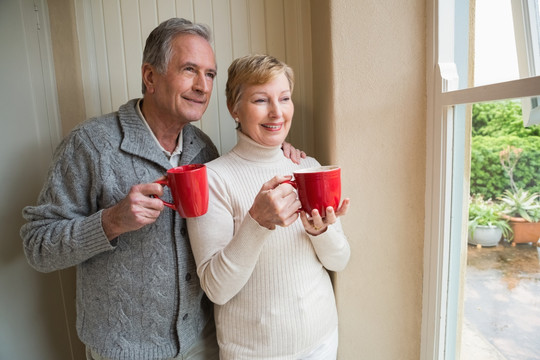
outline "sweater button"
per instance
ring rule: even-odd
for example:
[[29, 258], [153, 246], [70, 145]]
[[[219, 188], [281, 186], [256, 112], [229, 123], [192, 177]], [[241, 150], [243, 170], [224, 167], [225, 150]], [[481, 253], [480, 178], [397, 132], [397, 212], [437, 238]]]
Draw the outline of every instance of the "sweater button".
[[183, 317], [184, 322], [186, 319], [187, 321], [188, 316], [187, 312]]
[[186, 282], [187, 281], [191, 280], [191, 274], [189, 273], [187, 273], [185, 277]]
[[187, 234], [187, 232], [185, 228], [181, 228], [180, 232], [183, 237], [185, 237]]

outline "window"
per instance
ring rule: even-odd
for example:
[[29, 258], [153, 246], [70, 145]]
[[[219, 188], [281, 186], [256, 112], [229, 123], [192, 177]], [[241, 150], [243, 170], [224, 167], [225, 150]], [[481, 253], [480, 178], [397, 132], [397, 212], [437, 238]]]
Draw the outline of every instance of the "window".
[[[540, 0], [512, 0], [512, 10], [519, 71], [520, 77], [526, 77], [540, 75]], [[533, 97], [522, 101], [523, 115], [525, 125], [540, 124], [540, 97]]]
[[[428, 58], [427, 68], [428, 90], [426, 188], [426, 203], [424, 259], [424, 282], [421, 359], [458, 359], [458, 337], [463, 261], [463, 256], [466, 237], [466, 209], [469, 186], [466, 177], [468, 167], [469, 133], [468, 104], [506, 99], [529, 99], [540, 96], [540, 76], [535, 74], [521, 77], [517, 79], [478, 86], [471, 83], [473, 69], [470, 50], [475, 48], [469, 42], [471, 31], [469, 24], [476, 4], [474, 0], [433, 0], [428, 3], [428, 33], [431, 37], [427, 48]], [[538, 40], [538, 27], [528, 25], [523, 31], [531, 36], [535, 32]], [[511, 2], [519, 1], [531, 9], [528, 0], [506, 0]], [[532, 0], [533, 7], [538, 8], [538, 0]]]

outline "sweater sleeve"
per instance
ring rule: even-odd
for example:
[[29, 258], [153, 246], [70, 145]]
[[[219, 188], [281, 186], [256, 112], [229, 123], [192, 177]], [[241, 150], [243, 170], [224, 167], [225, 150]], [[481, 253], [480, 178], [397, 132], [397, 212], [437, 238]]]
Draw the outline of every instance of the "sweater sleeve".
[[39, 196], [37, 205], [23, 208], [23, 216], [28, 222], [22, 226], [20, 233], [23, 240], [25, 254], [29, 263], [38, 271], [49, 272], [77, 265], [99, 253], [113, 249], [103, 230], [101, 222], [101, 215], [95, 194], [96, 189], [92, 180], [98, 175], [93, 163], [99, 160], [92, 158], [91, 153], [82, 140], [79, 133], [75, 132], [63, 141], [57, 150], [46, 182]]
[[209, 169], [209, 188], [210, 192], [209, 209], [205, 215], [195, 218], [187, 218], [188, 232], [197, 267], [197, 272], [201, 282], [201, 286], [209, 298], [215, 303], [221, 305], [226, 303], [242, 289], [249, 279], [257, 263], [259, 255], [264, 245], [266, 239], [273, 231], [261, 226], [247, 213], [237, 230], [234, 230], [233, 208], [225, 185], [214, 172]]
[[342, 230], [341, 224], [338, 218], [337, 223], [328, 226], [327, 231], [319, 235], [315, 236], [308, 234], [310, 238], [318, 258], [326, 269], [333, 271], [342, 271], [346, 266], [350, 257], [350, 247], [347, 239]]

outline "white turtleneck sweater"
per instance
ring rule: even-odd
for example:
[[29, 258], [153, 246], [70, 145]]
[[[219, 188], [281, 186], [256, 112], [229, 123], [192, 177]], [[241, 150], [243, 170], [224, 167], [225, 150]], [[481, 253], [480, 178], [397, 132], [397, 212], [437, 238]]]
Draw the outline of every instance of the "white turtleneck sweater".
[[304, 229], [300, 219], [288, 227], [277, 227], [274, 231], [261, 226], [247, 213], [262, 185], [276, 175], [291, 175], [296, 170], [320, 165], [315, 159], [307, 157], [298, 166], [285, 157], [279, 147], [264, 147], [238, 131], [238, 144], [227, 154], [207, 164], [210, 193], [209, 210], [204, 216], [188, 219], [188, 230], [202, 288], [215, 304], [215, 317], [221, 359], [294, 359], [316, 348], [336, 329], [338, 320], [332, 284], [327, 270], [340, 271], [346, 266], [350, 255], [349, 245], [338, 221], [318, 236], [311, 236]]

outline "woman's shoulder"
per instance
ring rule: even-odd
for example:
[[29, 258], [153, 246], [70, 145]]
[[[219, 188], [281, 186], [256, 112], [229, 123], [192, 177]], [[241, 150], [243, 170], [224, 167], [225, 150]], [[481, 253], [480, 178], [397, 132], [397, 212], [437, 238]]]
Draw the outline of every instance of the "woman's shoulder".
[[306, 158], [300, 160], [299, 168], [303, 169], [313, 167], [317, 167], [322, 165], [314, 158], [309, 156], [306, 156]]

